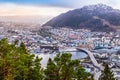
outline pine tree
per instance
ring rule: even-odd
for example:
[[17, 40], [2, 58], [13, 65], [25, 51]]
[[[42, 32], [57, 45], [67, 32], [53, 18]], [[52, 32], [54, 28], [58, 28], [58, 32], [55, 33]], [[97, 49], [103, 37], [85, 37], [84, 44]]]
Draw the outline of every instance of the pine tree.
[[41, 66], [40, 61], [43, 59], [39, 59], [38, 56], [33, 55], [29, 54], [29, 53], [24, 44], [25, 43], [21, 43], [19, 47], [16, 42], [13, 44], [9, 44], [8, 40], [7, 39], [3, 39], [1, 40], [0, 41], [0, 80], [76, 80], [76, 79], [80, 80], [84, 79], [85, 80], [89, 80], [88, 76], [89, 77], [90, 77], [89, 73], [85, 72], [85, 68], [84, 70], [80, 65], [80, 61], [78, 60], [73, 60], [71, 59], [72, 55], [68, 53], [59, 54], [58, 53], [54, 59], [49, 59], [48, 62], [46, 69], [44, 71], [43, 68]]
[[91, 76], [91, 79], [90, 80], [92, 79], [92, 77], [89, 73], [85, 72], [85, 69], [81, 67], [78, 67], [76, 71], [77, 73], [77, 80], [89, 80], [88, 77], [89, 76]]
[[36, 56], [36, 59], [34, 61], [34, 68], [30, 68], [30, 72], [28, 76], [30, 76], [28, 80], [42, 80], [43, 78], [43, 69], [41, 67], [40, 60], [41, 62], [42, 58], [41, 59], [37, 57], [39, 56]]
[[91, 77], [89, 80], [94, 80], [94, 76], [92, 74]]
[[104, 71], [102, 73], [100, 80], [115, 80], [113, 72], [112, 72], [107, 64], [106, 65]]
[[58, 75], [57, 77], [57, 69], [55, 68], [57, 68], [53, 61], [51, 60], [53, 59], [49, 59], [48, 62], [46, 69], [47, 68], [45, 71], [45, 80], [59, 80], [58, 76], [59, 77]]
[[29, 54], [29, 53], [25, 47], [24, 43], [20, 43], [22, 44], [19, 46], [15, 46], [17, 45], [16, 43], [12, 44], [9, 44], [8, 40], [7, 39], [3, 39], [1, 40], [0, 41], [0, 80], [41, 80], [43, 79], [42, 74], [43, 74], [42, 71], [41, 65], [40, 63], [41, 59], [40, 59], [34, 55]]
[[77, 60], [73, 60], [71, 59], [72, 55], [72, 54], [67, 53], [63, 53], [61, 54], [57, 54], [56, 57], [52, 60], [53, 59], [49, 59], [47, 66], [45, 70], [45, 80], [76, 80], [74, 79], [80, 80], [84, 80], [84, 79], [88, 80], [88, 77], [90, 77], [90, 74], [86, 72], [85, 71], [80, 65], [80, 61], [76, 59]]

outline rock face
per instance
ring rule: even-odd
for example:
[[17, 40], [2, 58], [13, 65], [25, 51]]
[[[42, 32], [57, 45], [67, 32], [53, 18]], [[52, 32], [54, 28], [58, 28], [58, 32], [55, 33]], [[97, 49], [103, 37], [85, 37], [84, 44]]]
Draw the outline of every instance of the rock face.
[[43, 25], [44, 26], [60, 27], [66, 27], [76, 29], [88, 29], [92, 31], [98, 31], [102, 32], [101, 31], [105, 32], [116, 31], [120, 31], [120, 10], [114, 9], [112, 7], [104, 5], [105, 4], [99, 4], [95, 5], [92, 5], [83, 7], [79, 9], [74, 9], [76, 10], [69, 11], [66, 13], [64, 13], [54, 18]]

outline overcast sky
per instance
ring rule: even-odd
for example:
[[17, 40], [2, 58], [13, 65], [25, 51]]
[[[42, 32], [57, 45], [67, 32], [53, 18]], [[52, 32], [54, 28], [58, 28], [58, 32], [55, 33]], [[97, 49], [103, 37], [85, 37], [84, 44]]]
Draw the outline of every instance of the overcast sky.
[[37, 16], [39, 15], [42, 16], [40, 15], [45, 16], [56, 16], [69, 10], [75, 9], [76, 8], [80, 8], [86, 5], [89, 5], [101, 3], [114, 7], [112, 8], [120, 9], [120, 0], [0, 0], [0, 16], [26, 16], [24, 15]]

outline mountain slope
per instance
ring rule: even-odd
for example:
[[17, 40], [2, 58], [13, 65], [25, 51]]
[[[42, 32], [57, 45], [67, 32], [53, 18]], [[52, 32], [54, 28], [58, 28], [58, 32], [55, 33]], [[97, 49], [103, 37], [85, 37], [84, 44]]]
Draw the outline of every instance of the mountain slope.
[[68, 13], [64, 13], [56, 17], [49, 21], [45, 24], [43, 26], [61, 27], [67, 27], [75, 29], [81, 29], [79, 28], [90, 29], [92, 31], [106, 31], [104, 32], [108, 31], [106, 32], [115, 31], [120, 31], [120, 11], [112, 8], [112, 7], [107, 6], [103, 4], [97, 4], [99, 5], [94, 5], [86, 6], [82, 8], [73, 10], [71, 11], [66, 12]]

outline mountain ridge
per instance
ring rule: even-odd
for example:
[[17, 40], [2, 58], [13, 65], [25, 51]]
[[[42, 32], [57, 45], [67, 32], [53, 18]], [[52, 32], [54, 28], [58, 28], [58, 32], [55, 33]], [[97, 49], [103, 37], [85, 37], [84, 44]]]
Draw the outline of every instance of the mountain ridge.
[[[69, 11], [58, 16], [52, 19], [43, 25], [44, 26], [60, 27], [67, 27], [75, 29], [88, 29], [92, 31], [100, 31], [107, 32], [116, 31], [120, 31], [120, 10], [116, 9], [113, 9], [112, 7], [102, 4], [96, 4], [98, 5], [93, 5], [85, 6], [81, 8]], [[105, 23], [106, 21], [106, 25]]]

